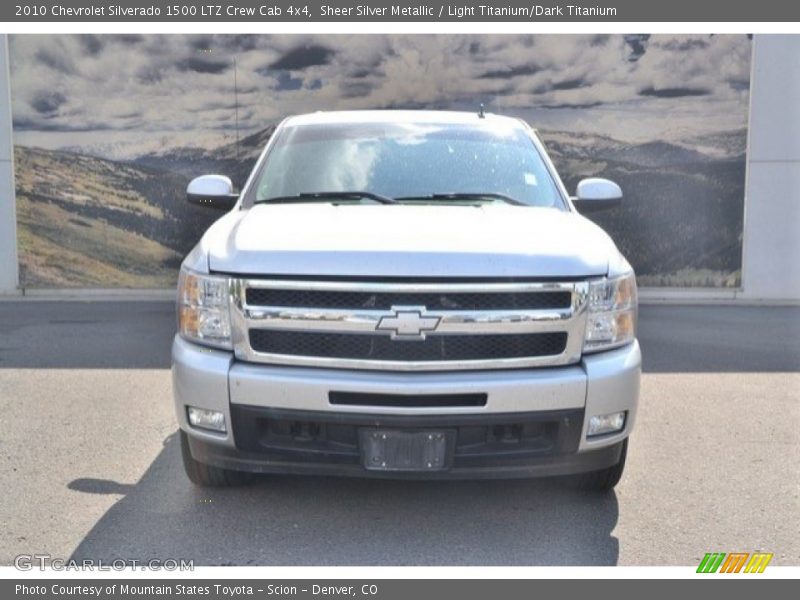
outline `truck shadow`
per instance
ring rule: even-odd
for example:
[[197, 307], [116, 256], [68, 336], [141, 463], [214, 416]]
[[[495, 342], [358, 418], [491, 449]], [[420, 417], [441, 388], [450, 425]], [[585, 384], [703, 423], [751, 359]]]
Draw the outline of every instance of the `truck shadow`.
[[616, 565], [620, 546], [612, 533], [618, 518], [618, 503], [615, 493], [604, 495], [579, 493], [560, 480], [526, 480], [443, 482], [392, 481], [282, 476], [264, 476], [251, 486], [235, 489], [202, 489], [192, 486], [183, 474], [177, 433], [166, 438], [164, 448], [136, 485], [125, 485], [110, 481], [82, 478], [68, 484], [75, 491], [124, 495], [93, 527], [74, 551], [72, 559], [193, 559], [196, 566], [207, 565]]

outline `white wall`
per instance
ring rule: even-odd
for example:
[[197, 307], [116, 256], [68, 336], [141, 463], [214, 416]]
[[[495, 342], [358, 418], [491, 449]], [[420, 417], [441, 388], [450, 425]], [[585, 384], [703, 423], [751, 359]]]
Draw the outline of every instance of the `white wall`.
[[744, 248], [741, 298], [755, 300], [800, 300], [800, 35], [757, 35], [754, 40], [749, 137], [748, 176], [745, 203]]
[[8, 51], [7, 36], [0, 33], [0, 294], [15, 292], [18, 284], [18, 271], [15, 200], [13, 178], [13, 146], [12, 141]]

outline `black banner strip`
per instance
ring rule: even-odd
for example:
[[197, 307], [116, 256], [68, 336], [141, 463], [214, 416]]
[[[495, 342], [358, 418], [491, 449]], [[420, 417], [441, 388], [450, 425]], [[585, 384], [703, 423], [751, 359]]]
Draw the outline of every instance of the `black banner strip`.
[[81, 580], [72, 578], [11, 580], [0, 581], [0, 597], [17, 600], [179, 600], [183, 599], [226, 600], [339, 600], [346, 598], [360, 600], [414, 600], [453, 598], [461, 600], [483, 600], [495, 598], [545, 598], [549, 597], [598, 598], [608, 594], [618, 598], [646, 597], [651, 600], [710, 594], [736, 598], [752, 597], [756, 594], [780, 597], [782, 591], [788, 592], [793, 581], [743, 576], [732, 578], [705, 574], [694, 579], [656, 580], [639, 579], [621, 580], [608, 579], [602, 580], [498, 580], [356, 579], [273, 580], [143, 579], [135, 580], [111, 579]]
[[161, 0], [19, 0], [0, 3], [0, 20], [6, 22], [266, 22], [531, 22], [800, 22], [800, 3], [783, 0], [700, 2], [692, 0], [648, 1], [640, 0], [578, 1], [535, 3], [522, 0], [466, 0], [454, 2], [431, 2], [408, 0], [397, 2], [386, 0], [238, 0], [226, 2], [182, 0], [165, 1]]

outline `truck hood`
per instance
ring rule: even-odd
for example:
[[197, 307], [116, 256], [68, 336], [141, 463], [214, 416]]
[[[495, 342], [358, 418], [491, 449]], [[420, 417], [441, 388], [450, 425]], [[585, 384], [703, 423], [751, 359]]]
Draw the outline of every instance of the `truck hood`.
[[571, 278], [607, 274], [610, 259], [618, 255], [615, 245], [604, 231], [580, 215], [555, 209], [504, 205], [459, 206], [425, 205], [341, 205], [311, 203], [307, 204], [259, 205], [244, 211], [234, 211], [217, 221], [206, 233], [199, 248], [208, 258], [209, 271], [235, 274], [270, 275], [442, 278], [551, 277]]

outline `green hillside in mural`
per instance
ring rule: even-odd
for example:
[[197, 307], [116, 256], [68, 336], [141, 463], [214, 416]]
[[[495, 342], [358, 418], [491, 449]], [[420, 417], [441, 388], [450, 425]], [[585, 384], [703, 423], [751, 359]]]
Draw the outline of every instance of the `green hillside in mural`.
[[15, 150], [18, 222], [22, 285], [40, 287], [163, 287], [174, 285], [185, 248], [190, 247], [209, 220], [207, 212], [189, 206], [183, 200], [186, 181], [183, 176], [164, 171], [65, 152], [33, 149], [17, 146]]

